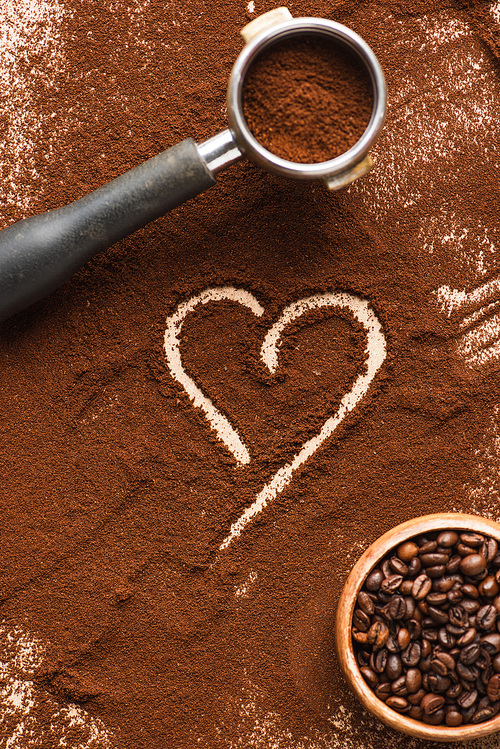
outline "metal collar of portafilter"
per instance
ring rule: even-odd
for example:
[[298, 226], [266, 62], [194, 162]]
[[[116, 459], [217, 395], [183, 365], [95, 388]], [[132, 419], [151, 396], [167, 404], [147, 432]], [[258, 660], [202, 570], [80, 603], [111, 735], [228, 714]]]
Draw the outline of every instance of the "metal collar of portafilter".
[[[369, 153], [378, 137], [385, 119], [387, 92], [385, 78], [381, 67], [374, 53], [366, 42], [352, 30], [338, 23], [320, 18], [293, 18], [286, 9], [270, 12], [267, 24], [263, 23], [264, 15], [244, 28], [242, 34], [247, 43], [233, 66], [227, 89], [227, 113], [230, 129], [218, 135], [221, 151], [233, 152], [232, 160], [236, 160], [238, 150], [257, 165], [277, 175], [303, 180], [322, 179], [330, 190], [340, 189], [369, 171], [372, 165]], [[243, 110], [243, 90], [247, 73], [259, 55], [277, 43], [287, 39], [312, 35], [341, 44], [353, 52], [361, 62], [370, 76], [373, 100], [370, 120], [360, 139], [346, 152], [330, 160], [319, 163], [298, 163], [286, 160], [270, 152], [255, 138], [246, 121]], [[258, 22], [256, 30], [251, 27]]]

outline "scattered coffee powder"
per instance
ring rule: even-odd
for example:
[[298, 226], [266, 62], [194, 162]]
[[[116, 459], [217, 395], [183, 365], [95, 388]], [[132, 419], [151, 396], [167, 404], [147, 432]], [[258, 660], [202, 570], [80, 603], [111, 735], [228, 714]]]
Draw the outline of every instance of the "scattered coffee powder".
[[314, 163], [326, 161], [344, 153], [358, 141], [368, 124], [372, 109], [372, 88], [368, 72], [355, 54], [345, 46], [317, 35], [301, 36], [283, 40], [264, 51], [247, 72], [243, 93], [243, 108], [249, 127], [256, 138], [268, 151], [287, 160], [298, 163]]
[[453, 727], [484, 722], [496, 716], [500, 710], [500, 557], [497, 540], [479, 533], [447, 530], [414, 537], [390, 552], [368, 575], [354, 610], [352, 635], [361, 674], [378, 697], [394, 710], [426, 724]]
[[[492, 4], [432, 0], [368, 2], [306, 1], [291, 6], [294, 16], [325, 16], [355, 29], [373, 47], [387, 75], [390, 95], [388, 121], [374, 151], [374, 171], [338, 195], [328, 194], [322, 185], [281, 180], [243, 162], [218, 177], [216, 187], [97, 257], [56, 293], [0, 327], [0, 491], [1, 513], [0, 746], [4, 749], [193, 749], [406, 749], [409, 740], [363, 712], [341, 677], [333, 647], [336, 600], [354, 562], [372, 541], [399, 522], [430, 512], [459, 510], [500, 518], [499, 283], [498, 66], [483, 29], [500, 39]], [[1, 224], [66, 203], [189, 135], [200, 141], [226, 127], [225, 91], [230, 69], [241, 48], [239, 29], [255, 15], [246, 2], [187, 0], [180, 4], [146, 0], [24, 0], [2, 3], [0, 15], [10, 54], [0, 57], [1, 70], [15, 70], [16, 108], [8, 85], [0, 91], [2, 133], [15, 133], [2, 151]], [[311, 455], [223, 551], [220, 545], [256, 497], [338, 411], [342, 399], [367, 372], [383, 336], [387, 353], [356, 405]], [[206, 291], [236, 288], [234, 299], [213, 294], [187, 313], [178, 335], [184, 371], [237, 432], [251, 459], [236, 458], [169, 369], [164, 347], [166, 326]], [[274, 374], [261, 357], [262, 342], [288, 309]], [[345, 302], [366, 299], [383, 333], [369, 332]], [[332, 304], [310, 308], [292, 304], [313, 298]], [[496, 738], [471, 745], [476, 749], [495, 748]], [[274, 7], [268, 1], [254, 4], [258, 14]]]

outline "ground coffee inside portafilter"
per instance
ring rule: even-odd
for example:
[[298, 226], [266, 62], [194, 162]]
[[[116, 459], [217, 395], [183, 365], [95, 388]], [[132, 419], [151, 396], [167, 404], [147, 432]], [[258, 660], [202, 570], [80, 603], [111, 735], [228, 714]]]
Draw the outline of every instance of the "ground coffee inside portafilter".
[[368, 72], [355, 54], [342, 45], [312, 35], [290, 38], [278, 43], [262, 53], [250, 69], [246, 77], [243, 93], [243, 106], [248, 125], [256, 138], [268, 151], [287, 160], [298, 163], [319, 163], [337, 157], [351, 148], [361, 137], [370, 119], [372, 108], [372, 87]]
[[417, 537], [404, 543], [387, 555], [368, 576], [359, 595], [353, 617], [353, 639], [360, 671], [377, 696], [393, 710], [430, 725], [444, 724], [449, 727], [481, 723], [500, 713], [500, 555], [496, 539], [473, 532], [458, 533], [450, 530]]

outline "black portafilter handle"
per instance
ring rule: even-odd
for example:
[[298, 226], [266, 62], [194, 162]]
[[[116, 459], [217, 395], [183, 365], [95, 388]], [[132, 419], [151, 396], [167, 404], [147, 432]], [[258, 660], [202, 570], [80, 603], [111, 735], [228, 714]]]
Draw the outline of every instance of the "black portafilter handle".
[[143, 163], [71, 204], [15, 223], [0, 231], [0, 321], [5, 319], [49, 294], [69, 279], [76, 271], [96, 254], [172, 209], [209, 188], [215, 183], [215, 174], [242, 156], [227, 130], [198, 146], [192, 139], [187, 139]]

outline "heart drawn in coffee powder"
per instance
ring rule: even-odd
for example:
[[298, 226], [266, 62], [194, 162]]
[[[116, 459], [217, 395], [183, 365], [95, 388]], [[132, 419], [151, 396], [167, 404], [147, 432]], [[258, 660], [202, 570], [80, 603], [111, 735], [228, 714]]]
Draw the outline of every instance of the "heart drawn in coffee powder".
[[[309, 312], [326, 307], [331, 307], [347, 311], [365, 328], [367, 358], [365, 370], [359, 374], [351, 388], [344, 395], [335, 414], [327, 418], [316, 435], [306, 441], [291, 461], [282, 466], [257, 495], [254, 501], [232, 525], [228, 534], [219, 547], [219, 551], [227, 548], [253, 518], [289, 484], [296, 470], [310, 458], [356, 406], [366, 395], [375, 376], [386, 357], [386, 340], [380, 323], [368, 301], [357, 295], [345, 292], [328, 292], [299, 300], [286, 307], [279, 318], [267, 332], [260, 350], [260, 358], [271, 374], [275, 374], [278, 368], [278, 356], [284, 330], [293, 322]], [[249, 451], [237, 431], [183, 368], [180, 351], [180, 339], [183, 322], [198, 306], [212, 302], [231, 301], [246, 307], [257, 317], [264, 315], [264, 308], [250, 292], [231, 286], [209, 288], [179, 305], [174, 313], [168, 317], [164, 341], [165, 354], [172, 377], [184, 388], [195, 408], [201, 409], [211, 427], [240, 465], [248, 464], [251, 459]]]

